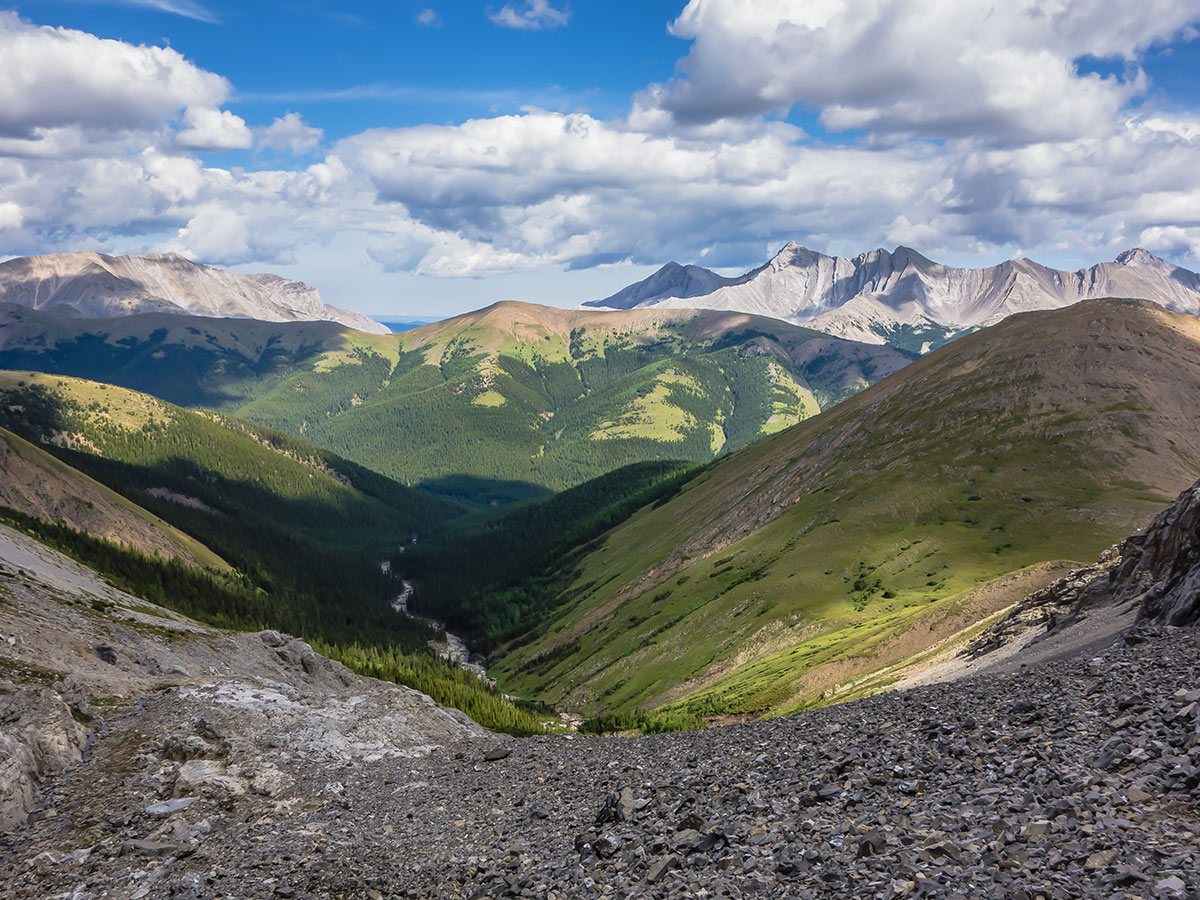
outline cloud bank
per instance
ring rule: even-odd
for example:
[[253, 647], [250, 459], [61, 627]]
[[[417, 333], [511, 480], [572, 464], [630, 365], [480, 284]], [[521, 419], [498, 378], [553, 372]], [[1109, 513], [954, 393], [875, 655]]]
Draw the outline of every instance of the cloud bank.
[[[935, 256], [996, 258], [1018, 252], [1069, 253], [1092, 261], [1137, 244], [1186, 262], [1200, 259], [1200, 111], [1159, 108], [1140, 62], [1153, 47], [1193, 37], [1200, 15], [1192, 2], [1146, 0], [1137, 6], [1105, 0], [948, 4], [925, 0], [691, 0], [669, 27], [690, 45], [673, 78], [638, 91], [625, 116], [613, 119], [539, 109], [448, 125], [373, 129], [330, 143], [295, 111], [250, 124], [226, 108], [232, 86], [168, 48], [136, 46], [66, 29], [45, 28], [0, 12], [0, 254], [69, 249], [169, 249], [215, 263], [281, 263], [351, 236], [385, 270], [472, 277], [549, 268], [579, 268], [624, 261], [656, 265], [669, 259], [736, 266], [759, 262], [772, 245], [793, 238], [836, 253], [904, 243]], [[532, 0], [493, 12], [497, 24], [528, 29], [566, 24], [567, 12], [543, 0]], [[249, 149], [306, 157], [289, 166], [253, 172], [197, 155]], [[1086, 56], [1118, 61], [1119, 75], [1097, 75], [1078, 62]], [[818, 138], [780, 118], [791, 109], [816, 117]]]

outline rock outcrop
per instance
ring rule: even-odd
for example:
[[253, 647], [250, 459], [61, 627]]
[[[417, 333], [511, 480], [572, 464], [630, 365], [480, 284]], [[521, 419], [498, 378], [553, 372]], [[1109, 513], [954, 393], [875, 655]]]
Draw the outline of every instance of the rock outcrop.
[[1200, 624], [1200, 481], [1180, 496], [1174, 504], [1158, 516], [1146, 530], [1130, 538], [1122, 544], [1110, 578], [1116, 602], [1135, 600], [1141, 604], [1140, 620], [1159, 624], [1180, 626]]
[[390, 330], [356, 311], [325, 305], [315, 287], [273, 274], [243, 275], [196, 263], [174, 253], [139, 256], [110, 256], [91, 251], [24, 257], [0, 263], [0, 301], [41, 310], [55, 310], [83, 318], [105, 318], [141, 313], [164, 312], [216, 317], [247, 318], [278, 322], [330, 320], [361, 331], [384, 334]]
[[36, 804], [42, 780], [80, 762], [89, 731], [76, 717], [84, 718], [86, 714], [73, 710], [66, 699], [52, 688], [36, 684], [19, 684], [12, 681], [0, 681], [0, 834], [23, 823]]
[[1009, 614], [992, 626], [963, 651], [966, 656], [979, 657], [1013, 641], [1031, 629], [1057, 634], [1073, 626], [1099, 608], [1136, 608], [1136, 623], [1173, 626], [1200, 625], [1200, 480], [1186, 490], [1145, 528], [1106, 551], [1096, 564], [1080, 568], [1021, 601]]
[[0, 527], [0, 675], [0, 774], [0, 835], [22, 823], [30, 812], [46, 803], [46, 781], [83, 762], [85, 783], [96, 777], [95, 760], [83, 751], [101, 723], [118, 758], [153, 734], [154, 749], [143, 759], [157, 799], [196, 795], [219, 799], [250, 793], [273, 797], [294, 780], [294, 765], [326, 766], [332, 778], [347, 761], [419, 757], [447, 744], [496, 738], [459, 711], [441, 706], [417, 690], [360, 676], [314, 651], [307, 643], [271, 630], [249, 635], [215, 630], [117, 590], [89, 570], [4, 525]]

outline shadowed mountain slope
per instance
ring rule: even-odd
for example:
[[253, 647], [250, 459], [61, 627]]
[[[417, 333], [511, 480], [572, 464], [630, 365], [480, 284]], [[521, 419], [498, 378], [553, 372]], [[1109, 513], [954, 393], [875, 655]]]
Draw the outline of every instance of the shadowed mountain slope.
[[114, 491], [4, 428], [0, 428], [0, 505], [44, 521], [56, 522], [153, 556], [175, 559], [194, 565], [224, 569], [227, 565], [204, 545]]
[[61, 376], [0, 371], [0, 423], [196, 536], [226, 556], [280, 555], [283, 561], [305, 545], [314, 551], [381, 555], [408, 540], [411, 535], [460, 512], [459, 508], [397, 483], [287, 435], [222, 414], [189, 411], [144, 394], [109, 385]]

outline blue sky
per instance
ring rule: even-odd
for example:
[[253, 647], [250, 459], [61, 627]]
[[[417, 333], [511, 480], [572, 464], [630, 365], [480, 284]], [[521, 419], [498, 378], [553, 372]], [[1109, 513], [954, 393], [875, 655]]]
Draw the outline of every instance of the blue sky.
[[1138, 244], [1187, 265], [1200, 258], [1200, 9], [1179, 0], [962, 1], [710, 0], [326, 3], [321, 0], [238, 4], [215, 0], [48, 0], [13, 4], [0, 29], [0, 256], [85, 248], [117, 252], [172, 250], [244, 271], [273, 270], [313, 282], [331, 302], [381, 314], [444, 315], [511, 297], [568, 306], [612, 292], [671, 258], [734, 271], [757, 265], [787, 239], [843, 255], [903, 242], [950, 264], [988, 264], [1019, 254], [1074, 269]]
[[[371, 128], [435, 123], [454, 124], [471, 117], [517, 112], [525, 105], [589, 110], [606, 117], [624, 112], [633, 93], [646, 84], [669, 77], [686, 44], [668, 34], [667, 25], [681, 9], [680, 2], [573, 0], [567, 26], [526, 30], [496, 26], [488, 17], [504, 3], [424, 2], [329, 3], [322, 0], [187, 4], [218, 20], [205, 22], [142, 5], [68, 0], [16, 4], [17, 9], [38, 23], [66, 26], [136, 44], [170, 44], [203, 69], [220, 73], [232, 82], [236, 91], [227, 106], [248, 120], [270, 122], [282, 107], [302, 111], [306, 119], [336, 138]], [[419, 13], [433, 8], [437, 24], [432, 27], [417, 23]]]

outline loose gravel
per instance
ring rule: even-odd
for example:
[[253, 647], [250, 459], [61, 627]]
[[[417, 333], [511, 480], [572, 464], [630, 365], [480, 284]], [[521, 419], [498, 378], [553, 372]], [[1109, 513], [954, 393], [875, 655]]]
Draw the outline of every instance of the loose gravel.
[[[1011, 673], [926, 686], [786, 718], [697, 732], [630, 739], [575, 736], [455, 744], [422, 758], [353, 758], [336, 764], [296, 754], [268, 736], [240, 750], [228, 724], [186, 720], [186, 698], [167, 692], [110, 719], [88, 763], [51, 784], [48, 804], [27, 830], [1, 845], [0, 896], [16, 898], [278, 898], [513, 897], [543, 898], [674, 897], [917, 897], [960, 898], [1190, 897], [1200, 894], [1200, 633], [1190, 628], [1141, 628], [1093, 657], [1051, 661]], [[224, 786], [204, 772], [250, 764], [262, 777]]]

